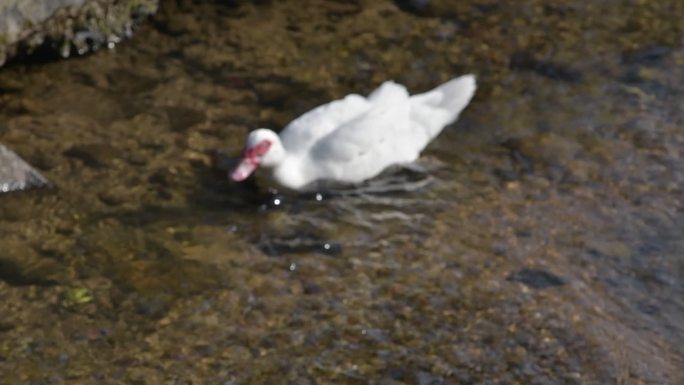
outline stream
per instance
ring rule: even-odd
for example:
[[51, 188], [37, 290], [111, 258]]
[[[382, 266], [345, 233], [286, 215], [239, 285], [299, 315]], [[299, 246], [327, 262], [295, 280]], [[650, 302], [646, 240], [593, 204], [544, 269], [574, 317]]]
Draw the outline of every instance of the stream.
[[[683, 384], [684, 380], [684, 25], [684, 4], [681, 0], [596, 2], [523, 0], [514, 2], [435, 0], [418, 15], [387, 1], [343, 1], [323, 0], [232, 2], [163, 0], [158, 14], [115, 48], [68, 60], [13, 63], [0, 70], [0, 140], [50, 179], [54, 187], [0, 196], [0, 384], [416, 384]], [[478, 75], [478, 90], [468, 109], [425, 150], [417, 168], [382, 177], [417, 187], [374, 193], [372, 180], [363, 193], [272, 195], [260, 180], [237, 185], [227, 180], [225, 166], [241, 152], [247, 132], [258, 127], [281, 128], [306, 110], [350, 93], [366, 94], [390, 78], [419, 93], [466, 72]]]

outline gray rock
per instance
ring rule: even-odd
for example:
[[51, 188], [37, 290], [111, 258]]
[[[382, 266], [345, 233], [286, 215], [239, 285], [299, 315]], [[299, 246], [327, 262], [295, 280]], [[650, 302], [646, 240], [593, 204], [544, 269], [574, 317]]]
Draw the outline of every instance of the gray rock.
[[111, 45], [130, 35], [133, 25], [144, 17], [156, 11], [159, 0], [0, 0], [0, 65], [4, 64], [6, 60], [18, 54], [30, 54], [40, 47], [46, 47], [66, 58], [73, 52], [82, 54], [100, 47]]
[[43, 187], [50, 186], [50, 182], [36, 170], [32, 167], [16, 154], [0, 143], [0, 193], [21, 190], [36, 187]]

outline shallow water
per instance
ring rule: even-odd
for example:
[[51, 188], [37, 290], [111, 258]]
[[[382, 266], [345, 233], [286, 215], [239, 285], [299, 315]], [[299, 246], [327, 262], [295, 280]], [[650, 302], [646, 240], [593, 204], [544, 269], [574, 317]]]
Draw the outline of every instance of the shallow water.
[[[681, 1], [600, 3], [524, 1], [509, 5], [477, 1], [434, 1], [421, 17], [399, 10], [389, 2], [309, 1], [237, 5], [165, 3], [159, 15], [116, 49], [73, 60], [4, 68], [0, 73], [0, 140], [42, 171], [56, 185], [56, 189], [0, 196], [0, 384], [93, 383], [299, 384], [330, 383], [433, 384], [472, 383], [681, 384], [684, 337], [684, 164], [684, 27]], [[395, 79], [420, 92], [465, 71], [477, 73], [480, 87], [471, 107], [424, 152], [431, 182], [417, 191], [328, 197], [284, 197], [278, 206], [262, 186], [229, 184], [217, 162], [240, 151], [246, 131], [259, 126], [282, 127], [289, 119], [321, 103], [351, 92], [367, 93], [384, 79]]]

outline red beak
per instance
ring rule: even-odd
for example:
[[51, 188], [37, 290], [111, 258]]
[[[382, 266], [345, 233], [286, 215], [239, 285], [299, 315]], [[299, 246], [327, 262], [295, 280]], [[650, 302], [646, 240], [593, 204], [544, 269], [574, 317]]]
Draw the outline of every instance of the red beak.
[[248, 178], [258, 167], [261, 161], [261, 157], [268, 151], [272, 144], [270, 140], [263, 140], [255, 145], [246, 149], [240, 162], [233, 170], [230, 175], [230, 178], [235, 182], [240, 182]]
[[240, 162], [233, 170], [230, 175], [231, 180], [235, 182], [239, 182], [243, 181], [249, 177], [259, 166], [259, 163], [255, 158], [243, 157]]

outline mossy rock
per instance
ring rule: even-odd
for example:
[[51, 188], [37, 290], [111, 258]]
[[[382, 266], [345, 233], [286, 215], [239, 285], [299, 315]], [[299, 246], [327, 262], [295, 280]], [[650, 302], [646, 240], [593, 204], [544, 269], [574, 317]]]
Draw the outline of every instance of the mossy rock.
[[104, 46], [111, 46], [131, 34], [134, 26], [140, 21], [157, 10], [159, 0], [5, 0], [0, 2], [0, 65], [18, 55], [30, 55], [40, 49], [66, 57], [74, 53], [83, 54]]

